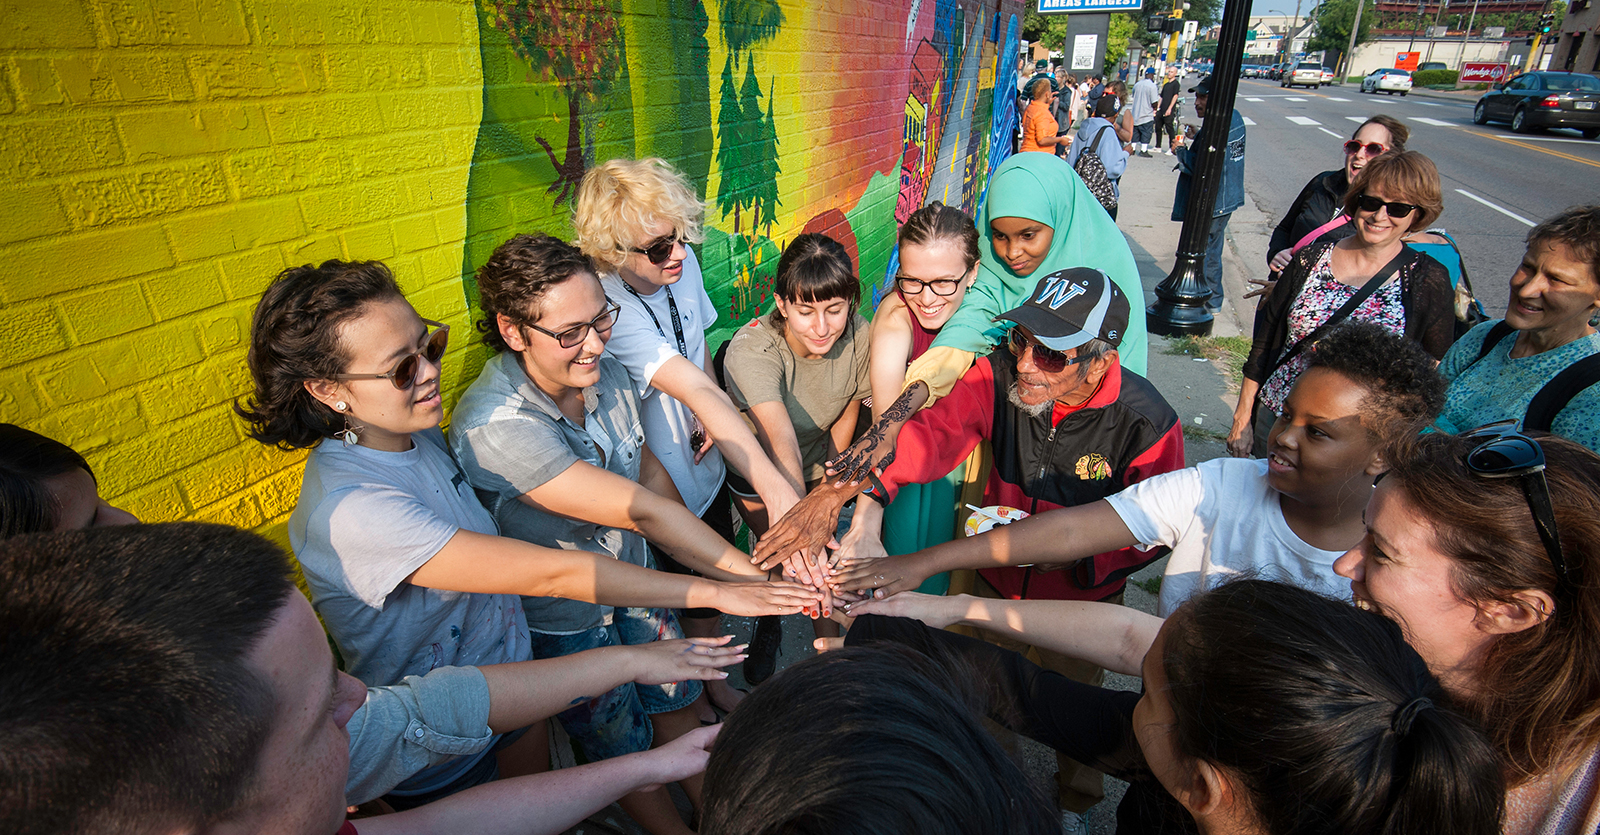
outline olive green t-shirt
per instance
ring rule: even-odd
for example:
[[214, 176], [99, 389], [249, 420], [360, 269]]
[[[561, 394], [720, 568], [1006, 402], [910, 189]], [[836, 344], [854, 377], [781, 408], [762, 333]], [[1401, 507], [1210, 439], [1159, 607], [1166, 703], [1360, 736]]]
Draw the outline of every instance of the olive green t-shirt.
[[741, 411], [765, 402], [783, 402], [793, 426], [801, 453], [803, 478], [808, 484], [821, 479], [828, 451], [829, 429], [850, 405], [869, 397], [869, 323], [858, 314], [852, 314], [851, 324], [826, 355], [813, 359], [799, 359], [778, 328], [765, 316], [739, 329], [731, 339], [725, 358], [725, 376], [729, 394]]

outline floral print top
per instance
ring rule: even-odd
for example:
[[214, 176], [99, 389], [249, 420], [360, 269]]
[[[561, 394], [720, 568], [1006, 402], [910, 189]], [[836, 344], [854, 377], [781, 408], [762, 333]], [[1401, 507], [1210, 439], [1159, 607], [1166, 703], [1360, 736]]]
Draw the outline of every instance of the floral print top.
[[[1331, 263], [1333, 250], [1331, 246], [1326, 248], [1308, 276], [1302, 291], [1292, 304], [1288, 324], [1289, 333], [1284, 350], [1285, 354], [1325, 321], [1361, 289], [1341, 282], [1332, 274]], [[1405, 313], [1402, 303], [1400, 282], [1393, 277], [1365, 300], [1346, 320], [1374, 321], [1399, 336], [1405, 333]], [[1303, 351], [1275, 371], [1260, 387], [1260, 403], [1280, 415], [1289, 392], [1310, 361], [1308, 352]]]

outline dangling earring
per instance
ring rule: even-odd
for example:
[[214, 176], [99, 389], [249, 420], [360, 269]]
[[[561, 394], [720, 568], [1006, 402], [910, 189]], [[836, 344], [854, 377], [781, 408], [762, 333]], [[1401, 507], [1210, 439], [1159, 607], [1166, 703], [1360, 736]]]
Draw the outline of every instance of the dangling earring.
[[[339, 438], [345, 446], [352, 446], [357, 444], [359, 439], [358, 433], [362, 427], [352, 425], [348, 416], [344, 416], [344, 429], [336, 433], [335, 437]], [[347, 403], [341, 400], [334, 403], [334, 408], [342, 414], [348, 409]]]

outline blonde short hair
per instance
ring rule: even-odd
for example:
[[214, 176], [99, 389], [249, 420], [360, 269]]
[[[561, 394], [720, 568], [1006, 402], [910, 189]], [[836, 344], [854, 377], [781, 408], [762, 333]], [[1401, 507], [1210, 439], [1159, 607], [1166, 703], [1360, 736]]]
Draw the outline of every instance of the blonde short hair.
[[600, 265], [614, 270], [622, 265], [631, 253], [641, 230], [658, 222], [668, 223], [683, 241], [698, 243], [704, 240], [702, 224], [707, 204], [698, 198], [686, 175], [664, 160], [652, 157], [640, 160], [614, 159], [594, 167], [585, 173], [577, 194], [573, 218], [576, 246]]

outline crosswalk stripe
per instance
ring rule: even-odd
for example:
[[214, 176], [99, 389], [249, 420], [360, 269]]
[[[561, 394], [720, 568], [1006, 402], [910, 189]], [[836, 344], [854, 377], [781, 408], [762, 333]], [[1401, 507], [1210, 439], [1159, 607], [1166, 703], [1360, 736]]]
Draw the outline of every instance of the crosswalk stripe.
[[1328, 97], [1327, 100], [1334, 102], [1343, 102], [1347, 103], [1351, 100], [1337, 97]]
[[1302, 116], [1290, 116], [1286, 118], [1294, 124], [1306, 126], [1317, 126], [1321, 124], [1317, 120]]
[[1423, 117], [1410, 117], [1412, 121], [1434, 126], [1449, 127], [1455, 127], [1454, 123], [1447, 122], [1435, 119]]
[[1249, 126], [1253, 126], [1256, 124], [1251, 118], [1241, 115], [1241, 119], [1244, 125]]
[[1456, 192], [1524, 224], [1530, 227], [1537, 226], [1534, 222], [1520, 215], [1510, 211], [1470, 192], [1457, 188]]
[[1260, 103], [1264, 101], [1264, 99], [1259, 97], [1245, 97], [1244, 101]]
[[1287, 97], [1285, 101], [1296, 102], [1305, 102], [1307, 99], [1300, 97]]
[[1342, 140], [1345, 138], [1339, 134], [1320, 126], [1319, 125], [1319, 130], [1325, 133], [1338, 139]]
[[1416, 102], [1423, 106], [1429, 106], [1438, 107], [1443, 105], [1437, 103], [1427, 102]]
[[1347, 116], [1343, 117], [1350, 121], [1358, 123], [1363, 123], [1366, 121], [1366, 117], [1354, 116]]

